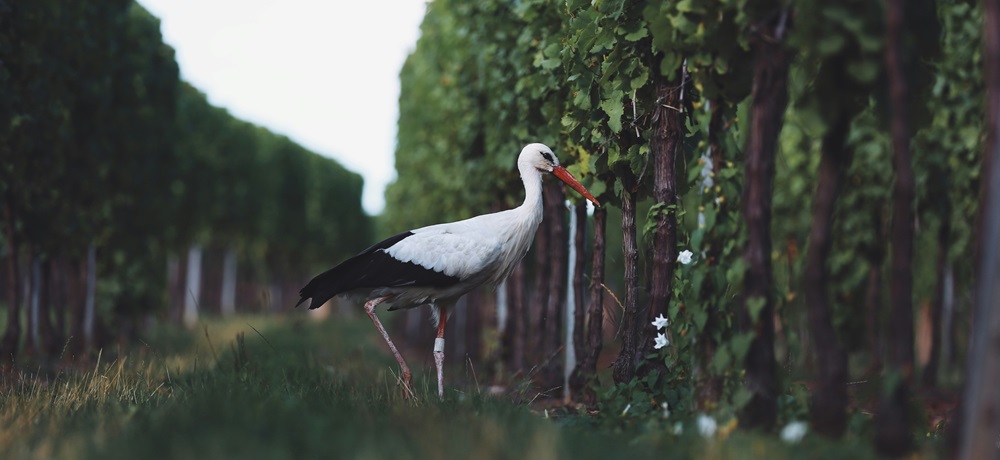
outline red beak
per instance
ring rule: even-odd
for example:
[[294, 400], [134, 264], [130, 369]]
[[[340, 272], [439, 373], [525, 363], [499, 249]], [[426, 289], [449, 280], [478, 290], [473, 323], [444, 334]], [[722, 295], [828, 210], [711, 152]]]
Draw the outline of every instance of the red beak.
[[557, 165], [553, 167], [552, 174], [579, 193], [588, 200], [592, 202], [596, 207], [601, 205], [586, 188], [562, 166]]

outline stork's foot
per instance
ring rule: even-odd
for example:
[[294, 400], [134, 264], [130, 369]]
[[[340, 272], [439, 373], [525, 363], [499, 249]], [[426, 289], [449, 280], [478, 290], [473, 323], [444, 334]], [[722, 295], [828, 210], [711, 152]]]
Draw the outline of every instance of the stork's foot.
[[397, 382], [400, 387], [402, 393], [403, 399], [410, 400], [415, 398], [415, 395], [413, 391], [412, 380], [412, 376], [409, 370], [404, 369], [399, 377]]

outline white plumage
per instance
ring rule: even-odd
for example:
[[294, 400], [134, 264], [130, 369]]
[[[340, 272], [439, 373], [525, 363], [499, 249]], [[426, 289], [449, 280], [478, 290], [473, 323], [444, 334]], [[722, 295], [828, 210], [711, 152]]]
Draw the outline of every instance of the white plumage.
[[300, 291], [300, 304], [310, 298], [310, 308], [317, 308], [335, 295], [344, 294], [366, 299], [365, 310], [382, 334], [403, 370], [401, 380], [406, 392], [410, 394], [410, 371], [374, 312], [375, 306], [384, 302], [390, 304], [390, 310], [415, 307], [427, 304], [434, 306], [438, 322], [438, 333], [434, 353], [438, 374], [439, 397], [444, 395], [442, 374], [444, 333], [448, 311], [462, 295], [481, 285], [497, 285], [505, 279], [527, 252], [542, 217], [542, 174], [551, 173], [599, 206], [597, 200], [559, 164], [557, 158], [547, 146], [538, 143], [525, 146], [518, 158], [518, 167], [525, 190], [525, 199], [521, 206], [509, 210], [478, 216], [460, 221], [423, 227], [388, 238], [316, 277]]

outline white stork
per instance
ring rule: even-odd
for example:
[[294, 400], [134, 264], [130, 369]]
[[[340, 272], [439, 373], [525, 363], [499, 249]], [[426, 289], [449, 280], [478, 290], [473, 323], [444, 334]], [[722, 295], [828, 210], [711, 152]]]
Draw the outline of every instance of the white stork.
[[297, 306], [310, 299], [309, 309], [318, 308], [334, 296], [342, 294], [365, 300], [364, 310], [381, 333], [401, 367], [401, 379], [405, 395], [412, 396], [410, 370], [374, 312], [377, 305], [388, 301], [390, 311], [426, 305], [432, 306], [438, 329], [433, 351], [437, 372], [439, 398], [443, 396], [444, 335], [448, 313], [462, 295], [483, 284], [495, 286], [507, 277], [526, 253], [543, 217], [542, 196], [542, 174], [551, 173], [599, 207], [598, 202], [558, 161], [550, 148], [542, 144], [534, 143], [522, 148], [517, 163], [526, 194], [523, 204], [517, 208], [458, 221], [424, 227], [398, 234], [374, 245], [337, 266], [313, 278], [301, 291]]

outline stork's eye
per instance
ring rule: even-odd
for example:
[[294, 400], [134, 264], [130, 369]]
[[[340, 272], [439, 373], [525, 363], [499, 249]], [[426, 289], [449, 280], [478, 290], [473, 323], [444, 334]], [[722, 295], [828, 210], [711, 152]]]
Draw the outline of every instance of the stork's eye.
[[540, 151], [541, 155], [550, 163], [554, 164], [555, 162], [554, 158], [552, 154], [552, 153], [544, 151]]

